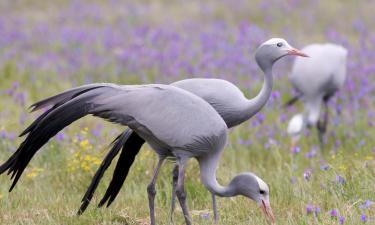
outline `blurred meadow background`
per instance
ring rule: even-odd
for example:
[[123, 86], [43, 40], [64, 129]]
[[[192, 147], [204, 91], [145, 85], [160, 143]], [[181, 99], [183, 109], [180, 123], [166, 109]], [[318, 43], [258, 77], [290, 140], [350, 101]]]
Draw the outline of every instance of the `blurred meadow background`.
[[[332, 42], [341, 44], [349, 50], [347, 78], [344, 88], [330, 101], [332, 118], [328, 128], [326, 149], [319, 149], [316, 130], [306, 131], [300, 142], [299, 151], [290, 152], [286, 128], [289, 118], [302, 108], [301, 102], [286, 110], [280, 106], [294, 94], [287, 78], [293, 57], [282, 59], [274, 68], [274, 90], [265, 108], [249, 121], [231, 130], [229, 141], [218, 170], [218, 180], [225, 185], [237, 172], [254, 171], [270, 185], [271, 201], [278, 224], [375, 224], [375, 27], [375, 0], [354, 1], [331, 0], [327, 1], [277, 0], [198, 1], [146, 0], [133, 1], [105, 0], [82, 1], [5, 0], [0, 2], [0, 159], [3, 163], [16, 149], [22, 140], [17, 135], [39, 115], [28, 113], [28, 106], [41, 99], [75, 86], [93, 82], [110, 82], [126, 84], [155, 83], [170, 83], [181, 79], [195, 77], [212, 77], [226, 79], [240, 87], [248, 98], [255, 96], [263, 83], [263, 75], [257, 66], [253, 57], [256, 47], [271, 37], [283, 37], [297, 49], [314, 42]], [[92, 117], [86, 117], [63, 130], [42, 149], [30, 163], [15, 190], [7, 193], [11, 183], [6, 175], [0, 176], [0, 224], [148, 224], [149, 216], [146, 187], [156, 162], [156, 156], [146, 145], [137, 157], [123, 188], [114, 204], [106, 209], [96, 209], [97, 204], [109, 182], [112, 165], [95, 194], [91, 207], [80, 217], [75, 216], [86, 188], [112, 141], [124, 128]], [[195, 161], [191, 159], [187, 174], [186, 185], [188, 204], [196, 224], [212, 224], [211, 196], [199, 181], [199, 170]], [[266, 224], [257, 205], [242, 197], [228, 199], [218, 198], [219, 224]], [[170, 204], [172, 163], [167, 163], [157, 181], [156, 216], [158, 224], [168, 224]], [[182, 214], [178, 209], [174, 215], [176, 224], [183, 224]]]

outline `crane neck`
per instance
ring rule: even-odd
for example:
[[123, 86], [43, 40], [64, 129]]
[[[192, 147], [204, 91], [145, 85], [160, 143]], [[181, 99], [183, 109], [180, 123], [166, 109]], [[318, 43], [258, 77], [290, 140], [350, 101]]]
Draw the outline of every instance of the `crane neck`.
[[262, 87], [259, 93], [253, 98], [248, 100], [243, 109], [241, 115], [243, 115], [243, 121], [250, 119], [253, 116], [260, 111], [267, 102], [272, 92], [273, 82], [272, 65], [267, 67], [266, 67], [259, 65], [262, 70], [264, 74], [264, 79]]
[[205, 157], [201, 157], [198, 159], [200, 167], [200, 172], [201, 180], [202, 182], [205, 186], [211, 193], [221, 197], [231, 197], [235, 195], [236, 195], [235, 189], [232, 185], [224, 186], [220, 185], [217, 181], [216, 176], [216, 171], [218, 164], [222, 151], [218, 151], [213, 154], [208, 155]]

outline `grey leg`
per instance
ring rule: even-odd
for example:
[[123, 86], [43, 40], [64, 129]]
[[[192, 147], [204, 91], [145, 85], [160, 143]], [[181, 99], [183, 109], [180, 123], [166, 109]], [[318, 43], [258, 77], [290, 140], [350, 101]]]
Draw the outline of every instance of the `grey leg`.
[[218, 215], [216, 203], [216, 199], [215, 194], [212, 194], [212, 202], [213, 210], [214, 224], [217, 224], [218, 219]]
[[157, 165], [154, 171], [154, 174], [150, 183], [147, 188], [149, 204], [150, 214], [151, 225], [155, 225], [155, 214], [154, 201], [156, 193], [155, 185], [158, 174], [160, 170], [162, 164], [165, 158], [161, 157], [160, 157]]
[[323, 121], [320, 121], [319, 119], [317, 126], [320, 144], [323, 150], [324, 144], [324, 134], [326, 133], [328, 121], [328, 106], [326, 101], [324, 101], [324, 110]]
[[184, 189], [184, 185], [185, 171], [186, 161], [178, 161], [178, 165], [179, 169], [178, 174], [178, 179], [176, 189], [176, 194], [183, 212], [185, 219], [186, 225], [191, 225], [192, 223], [192, 222], [186, 203], [186, 194]]
[[179, 168], [177, 163], [176, 163], [172, 173], [173, 180], [172, 181], [172, 191], [171, 206], [170, 217], [170, 221], [173, 225], [174, 223], [173, 218], [173, 214], [175, 209], [176, 191], [177, 181], [178, 183], [178, 178]]

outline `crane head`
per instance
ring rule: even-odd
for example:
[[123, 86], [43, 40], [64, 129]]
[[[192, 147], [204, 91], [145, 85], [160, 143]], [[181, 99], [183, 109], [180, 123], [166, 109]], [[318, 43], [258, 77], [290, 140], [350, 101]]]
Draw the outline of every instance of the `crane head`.
[[255, 56], [255, 58], [259, 66], [264, 70], [271, 67], [276, 61], [285, 56], [290, 55], [305, 57], [310, 57], [298, 49], [292, 47], [286, 40], [279, 38], [272, 38], [260, 45], [257, 50]]
[[264, 214], [271, 223], [275, 225], [275, 218], [270, 205], [269, 196], [269, 189], [267, 184], [259, 177], [252, 173], [242, 173], [234, 178], [230, 183], [230, 185], [235, 191], [235, 195], [242, 195], [251, 199], [255, 201], [259, 206]]

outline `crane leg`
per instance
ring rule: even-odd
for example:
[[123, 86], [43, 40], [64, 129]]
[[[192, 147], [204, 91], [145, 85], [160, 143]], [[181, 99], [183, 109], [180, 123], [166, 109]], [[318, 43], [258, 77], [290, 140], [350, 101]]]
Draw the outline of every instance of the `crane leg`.
[[181, 208], [183, 212], [186, 224], [186, 225], [190, 225], [193, 223], [192, 222], [186, 203], [186, 194], [184, 188], [185, 169], [186, 165], [186, 160], [179, 160], [178, 163], [178, 179], [176, 189], [176, 195], [180, 203]]
[[176, 193], [176, 188], [178, 180], [178, 176], [179, 170], [178, 164], [176, 163], [173, 170], [172, 175], [172, 194], [171, 203], [170, 220], [171, 224], [174, 224], [173, 218], [173, 214], [175, 209]]
[[324, 134], [326, 133], [328, 121], [328, 116], [329, 118], [328, 111], [328, 105], [327, 101], [324, 101], [324, 110], [323, 121], [318, 120], [317, 126], [319, 138], [320, 144], [323, 149], [324, 146]]
[[213, 212], [214, 224], [217, 224], [218, 220], [218, 215], [216, 203], [216, 198], [215, 194], [212, 193], [212, 200]]
[[156, 193], [155, 185], [157, 177], [163, 162], [165, 158], [164, 157], [160, 157], [156, 167], [154, 171], [154, 174], [150, 183], [147, 188], [149, 204], [150, 214], [151, 225], [155, 225], [155, 214], [154, 201]]

